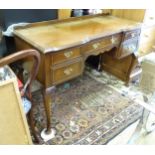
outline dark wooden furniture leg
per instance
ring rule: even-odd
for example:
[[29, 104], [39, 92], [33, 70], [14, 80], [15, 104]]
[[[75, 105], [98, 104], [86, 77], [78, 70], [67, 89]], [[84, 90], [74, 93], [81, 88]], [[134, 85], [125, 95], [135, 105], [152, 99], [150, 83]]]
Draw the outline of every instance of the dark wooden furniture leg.
[[138, 59], [135, 54], [132, 54], [132, 61], [129, 69], [127, 75], [127, 77], [125, 85], [128, 86], [129, 86], [130, 80], [131, 80], [130, 77], [131, 74], [134, 69], [138, 63]]

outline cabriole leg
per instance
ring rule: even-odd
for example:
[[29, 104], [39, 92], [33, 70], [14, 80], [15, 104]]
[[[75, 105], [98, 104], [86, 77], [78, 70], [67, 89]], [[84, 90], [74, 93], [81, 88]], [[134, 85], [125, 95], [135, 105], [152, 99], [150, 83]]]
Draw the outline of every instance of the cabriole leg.
[[48, 88], [44, 90], [43, 94], [44, 100], [44, 105], [46, 114], [47, 128], [42, 131], [41, 136], [44, 140], [45, 141], [47, 141], [55, 137], [56, 132], [55, 130], [51, 128], [52, 112], [51, 110], [52, 106], [52, 94], [55, 90], [55, 89], [54, 85], [53, 87]]

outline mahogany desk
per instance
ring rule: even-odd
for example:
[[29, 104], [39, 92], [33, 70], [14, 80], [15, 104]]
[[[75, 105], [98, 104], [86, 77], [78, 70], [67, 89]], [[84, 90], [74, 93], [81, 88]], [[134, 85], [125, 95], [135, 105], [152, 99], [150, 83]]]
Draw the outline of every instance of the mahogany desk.
[[[38, 75], [38, 79], [44, 86], [44, 92], [45, 106], [47, 117], [47, 133], [50, 133], [51, 129], [51, 92], [56, 85], [81, 75], [84, 69], [85, 64], [85, 60], [91, 55], [95, 55], [102, 54], [101, 65], [101, 69], [108, 71], [121, 79], [127, 83], [130, 79], [130, 75], [135, 65], [137, 60], [134, 54], [138, 47], [141, 24], [133, 21], [128, 20], [115, 17], [109, 15], [99, 14], [100, 15], [95, 15], [80, 17], [76, 17], [67, 19], [59, 20], [48, 21], [33, 23], [23, 27], [17, 27], [14, 31], [14, 33], [17, 51], [22, 49], [35, 48], [40, 52], [41, 56], [41, 63]], [[112, 48], [114, 53], [106, 52], [111, 50]]]

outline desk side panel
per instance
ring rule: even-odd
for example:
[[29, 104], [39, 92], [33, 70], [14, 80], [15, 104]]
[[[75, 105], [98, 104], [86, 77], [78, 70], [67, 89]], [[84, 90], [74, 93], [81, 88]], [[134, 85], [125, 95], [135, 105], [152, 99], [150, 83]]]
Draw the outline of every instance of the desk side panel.
[[[37, 75], [37, 79], [42, 83], [44, 84], [44, 80], [46, 73], [45, 75], [44, 68], [44, 61], [45, 57], [44, 59], [44, 54], [43, 54], [37, 49], [32, 46], [23, 40], [17, 37], [15, 37], [16, 51], [18, 51], [28, 49], [35, 49], [39, 51], [40, 52], [41, 60], [38, 73]], [[26, 70], [30, 71], [31, 66], [32, 64], [32, 60], [31, 62], [30, 58], [26, 58], [28, 59], [24, 60], [24, 66]]]

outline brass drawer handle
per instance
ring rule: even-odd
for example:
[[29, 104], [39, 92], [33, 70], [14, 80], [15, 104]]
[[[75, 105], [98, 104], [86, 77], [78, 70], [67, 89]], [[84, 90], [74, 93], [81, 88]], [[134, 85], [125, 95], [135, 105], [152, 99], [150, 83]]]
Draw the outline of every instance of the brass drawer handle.
[[127, 50], [133, 51], [136, 50], [136, 46], [132, 44], [125, 47]]
[[155, 45], [153, 45], [152, 48], [155, 49]]
[[132, 38], [135, 37], [135, 33], [132, 33], [131, 36]]
[[66, 75], [70, 75], [72, 73], [73, 69], [72, 68], [68, 68], [64, 70], [64, 74]]
[[95, 43], [92, 45], [94, 49], [97, 49], [100, 45], [100, 43]]
[[112, 36], [111, 41], [112, 44], [114, 44], [118, 42], [118, 38]]
[[140, 49], [140, 53], [145, 53], [145, 51], [141, 50]]
[[149, 36], [150, 35], [144, 34], [144, 35], [147, 39]]
[[153, 17], [149, 17], [150, 20], [153, 20], [155, 18]]
[[70, 58], [73, 54], [73, 52], [71, 51], [67, 52], [65, 52], [64, 55], [66, 58]]

